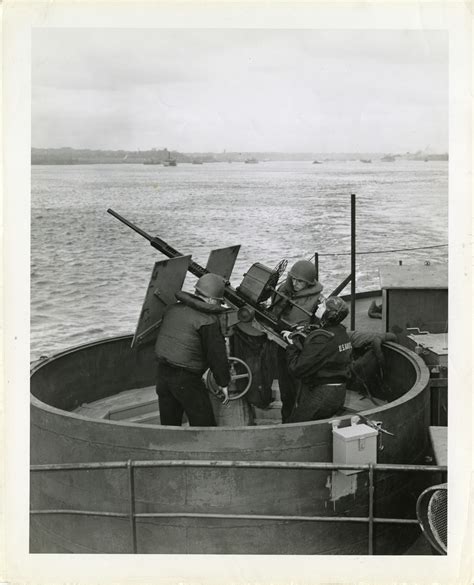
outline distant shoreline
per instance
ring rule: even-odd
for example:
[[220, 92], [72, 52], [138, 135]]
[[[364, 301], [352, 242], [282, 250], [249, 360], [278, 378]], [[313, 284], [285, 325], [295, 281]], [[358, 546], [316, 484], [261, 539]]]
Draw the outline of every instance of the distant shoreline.
[[[138, 161], [125, 162], [119, 161], [76, 161], [70, 162], [48, 161], [31, 161], [31, 166], [73, 166], [96, 165], [142, 165], [146, 163]], [[400, 159], [405, 161], [407, 160], [415, 162], [449, 162], [449, 158], [432, 158], [430, 159]], [[260, 161], [261, 163], [270, 162], [305, 162], [311, 164], [313, 163], [307, 159], [276, 159], [272, 160]], [[362, 162], [358, 159], [327, 159], [319, 162], [318, 164], [338, 162]], [[245, 161], [207, 161], [206, 164], [212, 164], [229, 162], [245, 164]], [[187, 164], [191, 165], [195, 163], [188, 161], [179, 161], [179, 164]], [[392, 163], [385, 163], [379, 159], [372, 161], [376, 163], [381, 162], [388, 165]], [[159, 163], [154, 166], [165, 166]]]
[[236, 163], [252, 160], [259, 162], [316, 162], [321, 163], [339, 161], [383, 162], [389, 165], [396, 164], [397, 160], [412, 160], [425, 162], [434, 161], [449, 161], [448, 153], [435, 154], [427, 151], [407, 152], [403, 154], [379, 153], [312, 153], [248, 152], [194, 153], [181, 153], [176, 151], [160, 150], [136, 151], [112, 151], [65, 148], [51, 149], [31, 148], [31, 165], [59, 165], [108, 164], [164, 164], [171, 156], [178, 164], [187, 163], [215, 163], [219, 162]]

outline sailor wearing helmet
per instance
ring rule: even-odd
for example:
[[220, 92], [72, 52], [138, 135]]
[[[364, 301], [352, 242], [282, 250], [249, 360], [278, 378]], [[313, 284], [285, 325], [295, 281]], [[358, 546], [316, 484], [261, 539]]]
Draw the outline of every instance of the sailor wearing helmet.
[[[280, 318], [293, 325], [304, 325], [310, 323], [320, 302], [323, 287], [316, 278], [316, 268], [312, 262], [305, 260], [299, 260], [292, 267], [285, 282], [278, 288], [278, 292], [274, 296], [270, 309], [276, 317]], [[279, 347], [277, 357], [277, 367], [279, 387], [282, 404], [282, 422], [287, 423], [294, 406], [297, 392], [298, 383], [288, 370], [284, 348]]]
[[[300, 260], [295, 263], [289, 272], [286, 280], [278, 289], [278, 293], [274, 297], [271, 308], [273, 313], [279, 318], [283, 319], [287, 322], [294, 324], [306, 324], [310, 319], [308, 313], [313, 314], [319, 303], [323, 287], [316, 277], [316, 268], [312, 262], [305, 260]], [[294, 304], [290, 304], [285, 297], [291, 299]]]
[[209, 273], [202, 276], [196, 283], [194, 295], [180, 290], [176, 295], [178, 302], [170, 306], [165, 313], [159, 329], [155, 346], [155, 353], [158, 361], [157, 382], [156, 389], [158, 396], [161, 424], [181, 426], [184, 411], [191, 426], [217, 426], [208, 392], [202, 380], [202, 376], [206, 369], [210, 368], [216, 381], [220, 385], [227, 400], [230, 375], [224, 336], [221, 330], [218, 315], [224, 311], [222, 304], [225, 285], [223, 279], [215, 274]]
[[335, 415], [343, 407], [346, 394], [346, 382], [349, 377], [349, 367], [351, 359], [352, 347], [346, 328], [341, 323], [348, 314], [349, 310], [346, 303], [339, 297], [330, 297], [318, 307], [316, 315], [321, 320], [321, 327], [310, 332], [301, 342], [301, 336], [286, 332], [284, 336], [290, 344], [286, 350], [289, 371], [302, 382], [301, 389], [294, 409], [288, 422], [300, 422], [328, 418]]

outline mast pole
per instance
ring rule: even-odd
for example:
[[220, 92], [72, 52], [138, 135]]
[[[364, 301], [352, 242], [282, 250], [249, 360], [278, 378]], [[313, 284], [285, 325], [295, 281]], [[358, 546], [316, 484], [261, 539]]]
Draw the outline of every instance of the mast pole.
[[351, 326], [351, 330], [355, 330], [355, 305], [356, 283], [356, 195], [351, 193], [351, 316], [350, 320]]

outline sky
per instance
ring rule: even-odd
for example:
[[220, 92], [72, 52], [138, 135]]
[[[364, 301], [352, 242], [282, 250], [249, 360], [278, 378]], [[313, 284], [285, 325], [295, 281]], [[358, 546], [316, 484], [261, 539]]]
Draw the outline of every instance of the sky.
[[380, 30], [244, 29], [146, 29], [36, 28], [33, 33], [32, 52], [32, 146], [39, 148], [71, 147], [75, 148], [141, 150], [166, 148], [183, 152], [377, 152], [396, 153], [428, 149], [433, 152], [448, 152], [448, 36], [441, 31]]

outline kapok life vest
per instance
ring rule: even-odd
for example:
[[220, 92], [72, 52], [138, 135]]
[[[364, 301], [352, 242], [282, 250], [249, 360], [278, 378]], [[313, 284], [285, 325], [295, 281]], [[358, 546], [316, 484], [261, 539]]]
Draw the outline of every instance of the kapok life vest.
[[162, 359], [173, 365], [203, 374], [208, 366], [205, 360], [199, 330], [202, 326], [211, 324], [219, 320], [217, 314], [223, 312], [220, 308], [206, 303], [194, 295], [181, 292], [179, 297], [181, 302], [171, 305], [166, 311], [159, 329], [155, 346], [155, 353], [158, 359]]

